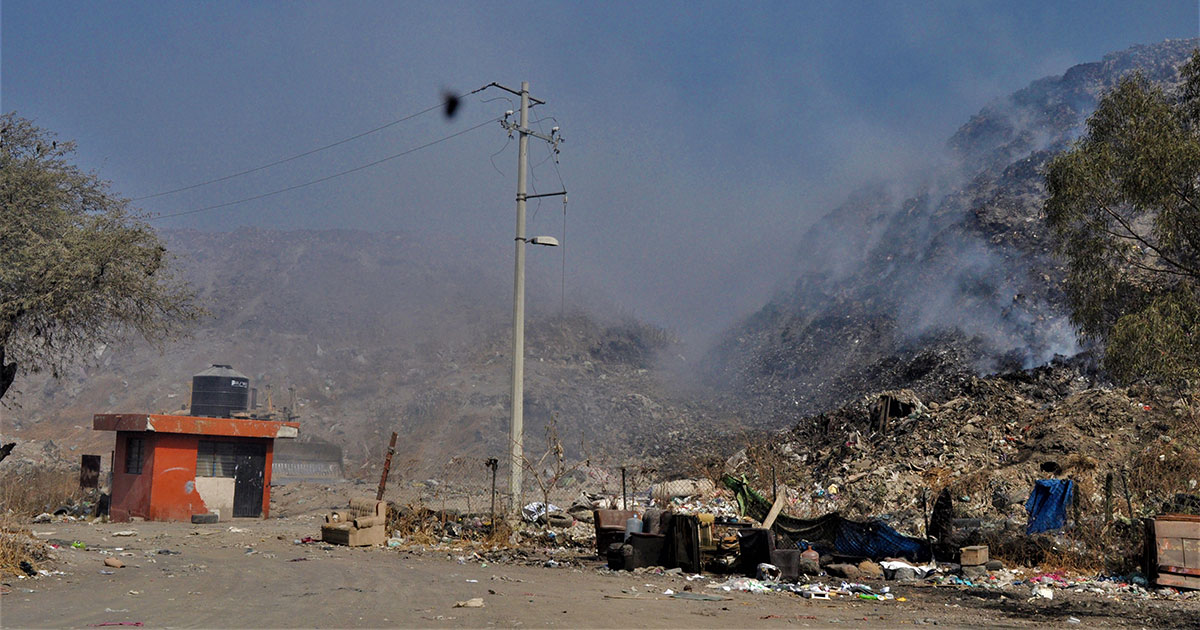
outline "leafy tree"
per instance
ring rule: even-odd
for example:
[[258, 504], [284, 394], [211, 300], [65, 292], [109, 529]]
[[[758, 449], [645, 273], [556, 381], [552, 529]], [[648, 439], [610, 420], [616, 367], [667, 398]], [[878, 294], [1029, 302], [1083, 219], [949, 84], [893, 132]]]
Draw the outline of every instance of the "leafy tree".
[[12, 113], [0, 115], [0, 306], [0, 399], [8, 390], [19, 372], [31, 373], [47, 370], [57, 377], [65, 366], [88, 356], [101, 346], [121, 339], [129, 332], [136, 332], [153, 343], [168, 339], [202, 314], [189, 287], [170, 269], [163, 242], [130, 206], [129, 201], [111, 193], [109, 184], [69, 163], [75, 143], [57, 141], [53, 134]]
[[1180, 70], [1181, 85], [1169, 91], [1137, 74], [1130, 75], [1104, 96], [1087, 122], [1086, 132], [1072, 148], [1053, 159], [1047, 169], [1048, 198], [1044, 211], [1067, 263], [1066, 293], [1081, 337], [1105, 342], [1105, 366], [1119, 380], [1153, 379], [1187, 387], [1200, 380], [1200, 53], [1198, 49]]

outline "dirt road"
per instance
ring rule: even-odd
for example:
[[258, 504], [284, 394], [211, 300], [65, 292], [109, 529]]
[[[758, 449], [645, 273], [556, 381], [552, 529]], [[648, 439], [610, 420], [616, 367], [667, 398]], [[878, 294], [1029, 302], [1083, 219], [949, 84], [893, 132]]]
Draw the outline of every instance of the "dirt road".
[[[689, 581], [683, 576], [612, 574], [598, 571], [599, 561], [564, 557], [570, 565], [551, 568], [510, 563], [459, 562], [454, 553], [430, 551], [408, 552], [382, 548], [354, 549], [292, 542], [319, 530], [312, 516], [198, 526], [172, 523], [54, 524], [33, 526], [39, 537], [63, 546], [57, 568], [64, 574], [23, 580], [7, 579], [0, 602], [0, 625], [6, 628], [43, 627], [97, 628], [102, 624], [141, 622], [147, 627], [432, 627], [690, 627], [790, 627], [887, 628], [920, 626], [1006, 628], [1049, 627], [1200, 627], [1200, 605], [1196, 602], [1112, 602], [1100, 599], [1061, 597], [1042, 603], [1000, 597], [998, 593], [891, 584], [908, 602], [813, 601], [786, 594], [730, 593], [706, 587], [710, 580]], [[690, 601], [662, 595], [668, 589], [678, 593], [690, 586], [693, 593], [718, 594], [729, 599], [718, 601]], [[484, 608], [456, 608], [454, 603], [482, 597]], [[105, 568], [104, 558], [120, 558], [126, 568]], [[86, 550], [70, 549], [74, 540], [86, 544]], [[116, 536], [125, 529], [138, 532], [133, 536]]]

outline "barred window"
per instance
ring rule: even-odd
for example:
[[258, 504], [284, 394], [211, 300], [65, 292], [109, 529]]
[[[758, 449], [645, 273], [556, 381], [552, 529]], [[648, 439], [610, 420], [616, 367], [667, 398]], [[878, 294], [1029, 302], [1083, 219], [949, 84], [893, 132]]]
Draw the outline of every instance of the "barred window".
[[125, 472], [128, 474], [140, 474], [142, 471], [144, 455], [144, 443], [145, 441], [143, 437], [129, 437], [126, 442], [125, 459]]
[[196, 477], [226, 477], [231, 478], [235, 476], [235, 443], [229, 442], [201, 440], [198, 445], [197, 458], [197, 468]]

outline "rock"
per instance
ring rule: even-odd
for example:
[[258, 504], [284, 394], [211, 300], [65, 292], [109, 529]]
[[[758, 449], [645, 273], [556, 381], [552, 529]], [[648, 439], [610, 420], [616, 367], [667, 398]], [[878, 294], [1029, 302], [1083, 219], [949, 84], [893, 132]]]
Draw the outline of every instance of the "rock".
[[901, 567], [894, 570], [893, 579], [899, 581], [909, 581], [918, 579], [918, 572], [914, 569], [905, 567]]
[[999, 560], [991, 560], [985, 564], [988, 571], [998, 571], [1003, 570], [1003, 563]]
[[104, 565], [109, 567], [116, 568], [124, 568], [125, 566], [123, 562], [117, 558], [109, 557], [104, 560]]
[[988, 575], [988, 569], [983, 565], [967, 565], [962, 567], [961, 571], [963, 576], [973, 580], [985, 577]]
[[869, 560], [864, 560], [858, 564], [857, 568], [863, 578], [868, 578], [879, 579], [883, 578], [883, 571], [881, 565]]
[[801, 558], [799, 565], [799, 572], [804, 575], [811, 575], [815, 576], [821, 573], [820, 567], [817, 561], [808, 559]]
[[861, 572], [858, 567], [852, 564], [844, 563], [838, 563], [825, 566], [825, 571], [832, 576], [854, 580], [861, 578]]

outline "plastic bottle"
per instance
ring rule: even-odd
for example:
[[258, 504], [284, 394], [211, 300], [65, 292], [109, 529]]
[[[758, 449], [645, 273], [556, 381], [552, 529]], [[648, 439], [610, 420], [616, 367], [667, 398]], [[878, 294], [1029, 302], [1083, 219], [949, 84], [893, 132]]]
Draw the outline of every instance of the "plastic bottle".
[[800, 554], [802, 559], [807, 560], [814, 562], [818, 562], [820, 557], [818, 552], [815, 551], [811, 545], [808, 545], [806, 549]]
[[626, 521], [624, 540], [628, 541], [631, 533], [642, 533], [643, 529], [643, 522], [640, 517], [636, 513]]

